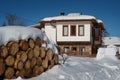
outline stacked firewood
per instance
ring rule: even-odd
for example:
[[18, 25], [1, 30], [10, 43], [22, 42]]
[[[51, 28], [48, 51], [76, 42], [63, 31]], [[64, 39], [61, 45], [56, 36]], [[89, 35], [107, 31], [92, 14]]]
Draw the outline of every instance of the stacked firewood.
[[[19, 42], [16, 42], [12, 41], [8, 42], [6, 46], [1, 46], [0, 49], [0, 78], [3, 79], [13, 79], [18, 77], [19, 76], [23, 78], [29, 78], [34, 77], [38, 75], [39, 75], [47, 70], [52, 68], [52, 67], [58, 63], [58, 55], [53, 53], [54, 52], [50, 49], [46, 49], [46, 47], [42, 47], [42, 42], [43, 42], [39, 37], [34, 41], [33, 39], [29, 39], [28, 41], [23, 40], [19, 40]], [[44, 43], [45, 45], [45, 40]]]

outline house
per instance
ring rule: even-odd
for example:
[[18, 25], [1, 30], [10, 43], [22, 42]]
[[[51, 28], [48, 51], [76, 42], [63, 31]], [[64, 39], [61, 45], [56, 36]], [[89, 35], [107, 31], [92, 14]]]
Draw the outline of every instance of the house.
[[60, 47], [60, 53], [65, 53], [69, 55], [80, 56], [91, 56], [92, 54], [96, 54], [97, 52], [98, 47], [102, 45], [102, 33], [104, 29], [105, 31], [103, 23], [101, 20], [97, 20], [94, 16], [85, 15], [78, 13], [71, 13], [67, 15], [66, 15], [63, 13], [62, 12], [59, 16], [53, 17], [49, 17], [45, 18], [40, 22], [40, 26], [36, 28], [38, 28], [43, 29], [50, 40], [51, 40]]

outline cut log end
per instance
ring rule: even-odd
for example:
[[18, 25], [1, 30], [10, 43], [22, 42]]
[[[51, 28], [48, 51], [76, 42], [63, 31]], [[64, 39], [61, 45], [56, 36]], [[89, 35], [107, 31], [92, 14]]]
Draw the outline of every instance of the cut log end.
[[3, 75], [3, 74], [5, 70], [5, 64], [2, 62], [0, 62], [0, 76]]
[[40, 47], [36, 45], [34, 49], [34, 57], [38, 57], [40, 52]]
[[10, 42], [6, 45], [8, 46], [8, 50], [9, 54], [13, 55], [13, 56], [18, 52], [19, 48], [19, 44], [15, 42]]
[[30, 48], [32, 48], [33, 49], [35, 45], [35, 43], [33, 39], [29, 39], [29, 44]]
[[28, 42], [24, 40], [20, 40], [20, 44], [19, 42], [20, 48], [21, 50], [26, 51], [29, 47], [28, 43], [26, 43]]
[[38, 37], [37, 36], [35, 43], [37, 45], [41, 47], [41, 39]]
[[11, 79], [14, 75], [14, 69], [10, 67], [8, 67], [5, 72], [5, 78], [7, 79]]
[[11, 66], [13, 66], [14, 62], [14, 57], [12, 56], [8, 56], [5, 61], [6, 63], [6, 65]]
[[3, 58], [6, 58], [8, 54], [8, 50], [7, 47], [3, 46], [4, 47], [1, 47], [0, 53]]

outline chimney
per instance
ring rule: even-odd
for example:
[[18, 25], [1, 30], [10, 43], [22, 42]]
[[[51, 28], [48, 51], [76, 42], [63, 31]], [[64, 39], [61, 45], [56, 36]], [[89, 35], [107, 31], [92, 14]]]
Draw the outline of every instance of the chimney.
[[61, 12], [60, 15], [63, 16], [66, 14], [63, 12]]

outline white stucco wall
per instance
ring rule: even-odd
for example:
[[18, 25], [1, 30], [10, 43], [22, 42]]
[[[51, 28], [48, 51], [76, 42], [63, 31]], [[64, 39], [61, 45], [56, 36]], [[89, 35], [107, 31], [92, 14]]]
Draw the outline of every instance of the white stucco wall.
[[45, 24], [45, 32], [49, 39], [55, 42], [56, 44], [56, 28], [53, 27], [53, 26], [49, 24]]
[[[90, 30], [91, 26], [90, 28], [91, 23], [88, 21], [85, 21], [81, 22], [63, 22], [65, 23], [61, 22], [57, 23], [57, 41], [90, 41], [90, 32], [91, 28]], [[69, 35], [67, 36], [63, 36], [62, 34], [64, 33], [62, 31], [63, 25], [68, 25], [69, 27], [69, 34], [68, 32]], [[76, 36], [70, 36], [70, 30], [70, 25], [76, 25]], [[84, 25], [84, 36], [78, 36], [78, 25]]]
[[[54, 25], [56, 25], [56, 28], [54, 27], [50, 24], [49, 23], [45, 24], [45, 30], [46, 34], [50, 40], [53, 40], [56, 44], [56, 40], [59, 41], [77, 41], [75, 42], [80, 41], [91, 41], [91, 35], [90, 37], [91, 31], [90, 32], [91, 28], [91, 22], [89, 21], [83, 21], [81, 22], [58, 22]], [[69, 35], [67, 36], [63, 36], [63, 31], [62, 33], [63, 25], [68, 25], [69, 27]], [[76, 36], [70, 36], [70, 25], [76, 25]], [[78, 25], [84, 25], [84, 36], [78, 36]]]

